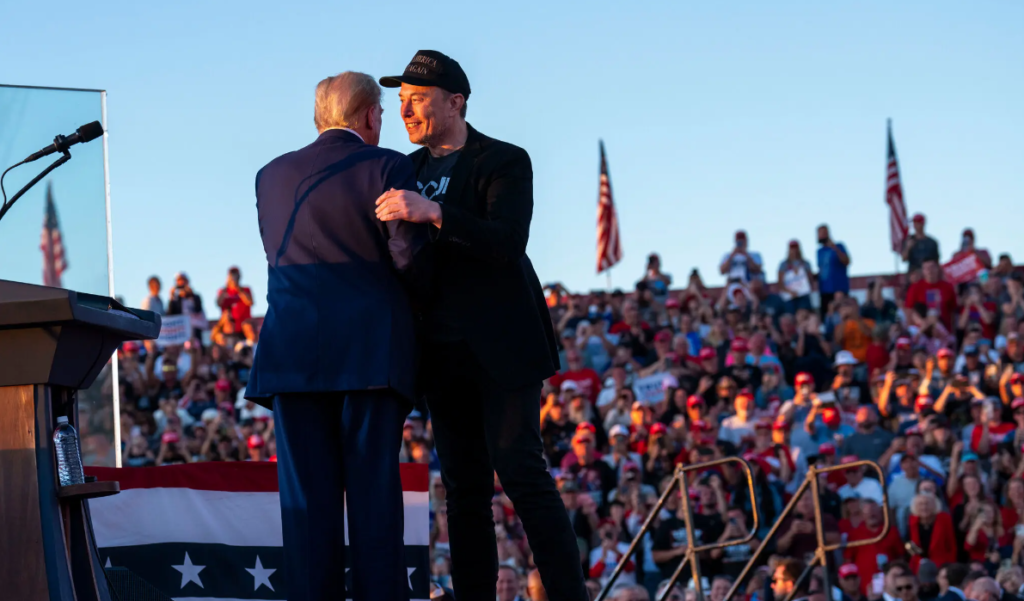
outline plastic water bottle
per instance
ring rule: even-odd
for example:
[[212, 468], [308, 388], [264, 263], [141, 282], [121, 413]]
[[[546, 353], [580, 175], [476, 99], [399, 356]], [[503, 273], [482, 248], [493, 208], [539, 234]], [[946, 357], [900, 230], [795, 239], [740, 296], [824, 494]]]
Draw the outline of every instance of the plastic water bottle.
[[58, 425], [53, 435], [54, 445], [57, 457], [59, 482], [60, 486], [65, 486], [84, 483], [84, 473], [80, 453], [79, 442], [76, 430], [69, 424], [66, 416], [59, 416]]

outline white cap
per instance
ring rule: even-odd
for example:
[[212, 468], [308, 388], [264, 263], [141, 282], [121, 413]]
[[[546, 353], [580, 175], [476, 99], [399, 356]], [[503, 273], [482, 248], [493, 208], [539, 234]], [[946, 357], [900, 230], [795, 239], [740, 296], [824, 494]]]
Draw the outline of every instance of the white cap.
[[850, 351], [844, 350], [840, 350], [836, 355], [835, 362], [835, 366], [852, 365], [857, 365], [858, 361]]
[[57, 419], [58, 424], [63, 424], [68, 423], [68, 418], [65, 416], [59, 416]]

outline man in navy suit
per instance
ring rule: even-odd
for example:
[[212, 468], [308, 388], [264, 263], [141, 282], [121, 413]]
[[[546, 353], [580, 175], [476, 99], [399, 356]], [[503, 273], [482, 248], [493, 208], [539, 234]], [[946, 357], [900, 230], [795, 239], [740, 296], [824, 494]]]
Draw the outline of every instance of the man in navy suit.
[[381, 125], [381, 89], [370, 76], [347, 72], [325, 79], [317, 86], [314, 121], [321, 135], [310, 145], [272, 160], [256, 176], [256, 193], [260, 231], [268, 263], [268, 308], [245, 396], [271, 405], [274, 410], [286, 577], [289, 601], [318, 601], [344, 598], [346, 572], [342, 502], [347, 499], [352, 599], [378, 601], [409, 600], [403, 540], [403, 499], [398, 460], [404, 419], [412, 406], [415, 372], [414, 324], [410, 301], [428, 278], [427, 227], [399, 221], [384, 224], [375, 217], [375, 201], [385, 190], [416, 190], [412, 161], [399, 153], [378, 147]]

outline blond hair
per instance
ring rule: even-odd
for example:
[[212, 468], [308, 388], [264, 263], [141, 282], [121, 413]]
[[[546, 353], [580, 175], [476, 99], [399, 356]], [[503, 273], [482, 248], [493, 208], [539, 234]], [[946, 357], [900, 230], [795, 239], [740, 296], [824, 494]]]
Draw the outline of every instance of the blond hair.
[[316, 86], [315, 99], [314, 122], [319, 132], [333, 128], [355, 128], [364, 126], [363, 117], [367, 109], [380, 103], [381, 89], [372, 77], [363, 73], [347, 71], [337, 75], [325, 78]]

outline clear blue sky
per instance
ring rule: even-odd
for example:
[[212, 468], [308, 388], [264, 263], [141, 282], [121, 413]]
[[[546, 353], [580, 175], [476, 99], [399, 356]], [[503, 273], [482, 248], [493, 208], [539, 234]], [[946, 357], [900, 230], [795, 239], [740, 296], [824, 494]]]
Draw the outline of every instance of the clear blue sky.
[[[854, 273], [891, 270], [884, 199], [885, 119], [892, 118], [910, 212], [923, 211], [947, 258], [965, 225], [975, 227], [980, 245], [1024, 259], [1020, 230], [1024, 192], [1024, 3], [1017, 1], [820, 2], [403, 2], [185, 2], [7, 3], [0, 11], [0, 83], [73, 86], [108, 89], [116, 290], [134, 304], [142, 300], [147, 276], [187, 270], [197, 288], [211, 298], [230, 264], [238, 264], [265, 308], [265, 261], [257, 231], [253, 194], [253, 175], [267, 161], [313, 140], [312, 91], [319, 78], [347, 69], [378, 75], [399, 73], [418, 48], [440, 49], [461, 61], [473, 86], [468, 120], [485, 133], [526, 147], [534, 159], [536, 203], [529, 252], [543, 281], [560, 280], [574, 290], [603, 286], [606, 279], [593, 273], [599, 137], [606, 141], [626, 260], [612, 272], [615, 285], [629, 286], [640, 276], [647, 253], [656, 250], [679, 281], [696, 266], [710, 283], [721, 282], [714, 267], [741, 226], [773, 272], [791, 237], [813, 251], [816, 225], [826, 221], [852, 254]], [[396, 93], [386, 93], [383, 145], [410, 152], [398, 115]], [[34, 228], [41, 222], [42, 206], [25, 201]], [[68, 243], [73, 270], [79, 250]]]

